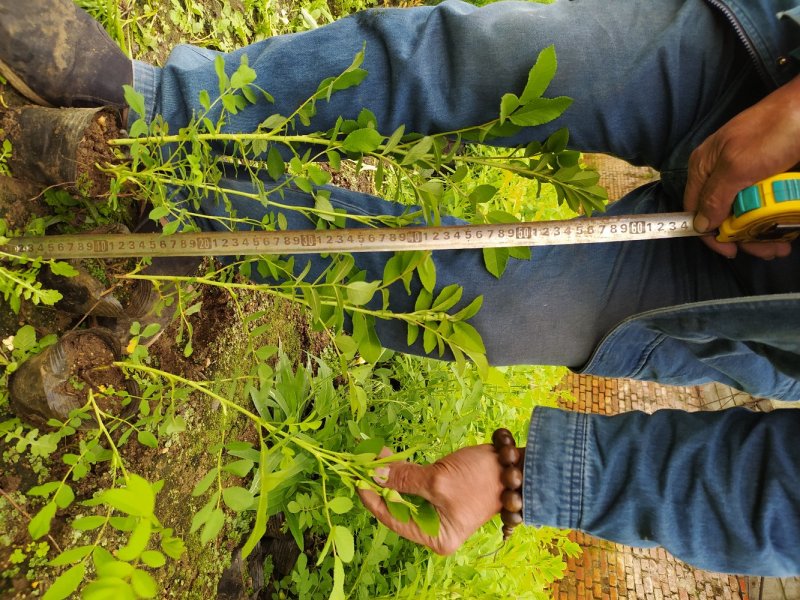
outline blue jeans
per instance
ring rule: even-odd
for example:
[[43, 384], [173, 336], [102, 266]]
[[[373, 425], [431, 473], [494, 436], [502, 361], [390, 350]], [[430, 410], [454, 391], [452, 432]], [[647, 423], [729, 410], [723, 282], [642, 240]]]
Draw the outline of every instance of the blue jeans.
[[[343, 71], [366, 40], [366, 80], [355, 88], [334, 94], [330, 103], [322, 103], [310, 129], [325, 130], [340, 116], [355, 118], [363, 106], [373, 111], [384, 133], [404, 124], [407, 131], [440, 132], [488, 121], [497, 115], [501, 94], [520, 89], [540, 49], [555, 43], [561, 67], [548, 93], [573, 97], [575, 102], [561, 120], [530, 129], [508, 141], [513, 144], [542, 138], [563, 125], [569, 128], [573, 147], [586, 151], [605, 152], [661, 170], [668, 182], [639, 190], [613, 207], [612, 213], [678, 210], [688, 152], [700, 141], [763, 92], [725, 24], [702, 3], [657, 3], [637, 12], [628, 5], [593, 0], [545, 6], [532, 4], [499, 4], [476, 11], [467, 4], [448, 3], [437, 8], [369, 11], [310, 32], [269, 39], [225, 56], [232, 72], [244, 52], [258, 75], [257, 84], [275, 96], [275, 105], [264, 103], [232, 116], [228, 131], [251, 131], [271, 113], [287, 114], [313, 93], [320, 80]], [[554, 364], [580, 368], [605, 334], [626, 317], [657, 308], [742, 295], [744, 291], [731, 266], [695, 240], [536, 249], [530, 262], [514, 261], [499, 281], [484, 269], [480, 253], [465, 251], [436, 253], [440, 287], [456, 282], [464, 287], [464, 304], [480, 293], [484, 296], [483, 310], [472, 320], [486, 344], [488, 359], [495, 364]], [[213, 52], [180, 45], [160, 72], [138, 64], [135, 87], [147, 93], [149, 110], [161, 114], [174, 129], [199, 110], [198, 92], [217, 89]], [[332, 189], [332, 204], [355, 213], [394, 214], [399, 208], [372, 196]], [[421, 353], [421, 344], [409, 349], [403, 323], [379, 322], [380, 341], [387, 347]], [[388, 254], [357, 255], [357, 265], [379, 278]], [[260, 203], [236, 202], [237, 214], [260, 220], [264, 210]], [[398, 290], [392, 304], [401, 310], [413, 307], [413, 299]], [[311, 227], [305, 219], [287, 214], [293, 228]], [[203, 210], [217, 216], [224, 210], [210, 199]], [[714, 41], [691, 48], [687, 57], [685, 39]], [[660, 36], [676, 41], [672, 47], [652, 44]], [[311, 201], [298, 191], [290, 200], [301, 205]], [[205, 228], [223, 227], [217, 222], [207, 221]], [[250, 186], [248, 182], [231, 182], [230, 187]]]
[[[256, 83], [275, 97], [275, 105], [262, 102], [230, 118], [227, 131], [251, 131], [271, 113], [288, 114], [313, 93], [321, 79], [341, 73], [366, 43], [365, 81], [321, 103], [308, 131], [327, 130], [339, 116], [355, 118], [364, 106], [375, 114], [381, 131], [388, 134], [402, 123], [409, 132], [436, 133], [485, 122], [497, 116], [501, 94], [520, 91], [538, 51], [554, 43], [559, 59], [559, 70], [547, 94], [573, 97], [575, 103], [554, 123], [527, 129], [505, 142], [513, 145], [544, 137], [562, 125], [569, 128], [573, 148], [607, 153], [661, 170], [662, 180], [634, 191], [611, 207], [612, 214], [679, 210], [689, 154], [705, 137], [770, 90], [723, 15], [700, 0], [647, 2], [583, 0], [545, 5], [507, 2], [479, 9], [456, 1], [411, 10], [371, 10], [306, 33], [271, 38], [223, 57], [231, 73], [245, 53], [258, 76]], [[640, 315], [674, 307], [800, 290], [798, 255], [753, 268], [746, 258], [729, 261], [713, 253], [695, 239], [534, 249], [531, 261], [513, 261], [499, 281], [487, 272], [477, 251], [436, 252], [437, 288], [456, 282], [464, 288], [464, 305], [480, 293], [484, 299], [482, 311], [471, 321], [483, 337], [489, 360], [495, 364], [560, 364], [604, 374], [605, 355], [631, 355], [617, 373], [690, 384], [713, 378], [759, 390], [774, 380], [777, 397], [800, 394], [795, 375], [781, 371], [781, 378], [732, 373], [749, 369], [740, 358], [732, 369], [704, 363], [705, 348], [693, 360], [703, 368], [673, 373], [648, 361], [650, 341], [620, 342], [615, 327]], [[675, 510], [665, 517], [635, 498], [640, 488], [626, 490], [626, 478], [635, 464], [643, 490], [662, 488], [660, 465], [685, 465], [684, 454], [695, 452], [697, 422], [724, 435], [731, 422], [725, 414], [699, 419], [677, 411], [637, 425], [630, 415], [624, 427], [604, 427], [602, 418], [571, 415], [552, 417], [536, 411], [526, 460], [525, 521], [576, 527], [640, 546], [652, 538], [690, 561], [718, 570], [747, 570], [733, 551], [740, 539], [719, 534], [720, 544], [703, 546], [706, 530], [686, 528]], [[137, 62], [133, 85], [145, 96], [148, 119], [160, 113], [174, 131], [200, 110], [199, 91], [217, 89], [213, 51], [179, 45], [162, 70]], [[675, 471], [681, 485], [667, 490], [703, 523], [715, 523], [726, 534], [742, 524], [714, 518], [737, 493], [733, 486], [716, 490], [729, 495], [713, 498], [696, 480], [712, 471], [719, 481], [730, 481], [748, 455], [729, 454], [738, 444], [729, 441], [708, 451], [728, 457]], [[398, 214], [399, 206], [365, 194], [330, 187], [332, 205], [355, 214]], [[633, 498], [620, 512], [602, 504], [588, 521], [578, 508], [564, 518], [550, 501], [569, 507], [591, 506], [599, 486], [610, 499], [624, 492]], [[422, 354], [421, 345], [407, 346], [405, 326], [387, 320], [376, 325], [383, 346]], [[791, 463], [792, 482], [800, 471], [800, 453], [783, 444], [780, 450], [764, 441], [751, 447], [762, 462], [776, 457]], [[665, 420], [670, 436], [653, 437], [652, 452], [661, 454], [643, 461], [636, 453], [638, 432]], [[750, 495], [748, 502], [767, 502], [776, 515], [796, 508], [796, 500], [781, 494]], [[356, 265], [378, 279], [389, 254], [356, 254]], [[800, 558], [791, 563], [754, 559], [752, 570], [772, 573], [799, 570]], [[238, 216], [262, 220], [265, 210], [261, 204], [238, 200], [234, 207]], [[412, 310], [416, 294], [392, 289], [391, 306], [399, 311]], [[551, 440], [541, 423], [550, 417], [569, 439]], [[208, 197], [201, 209], [211, 217], [225, 217], [226, 209]], [[308, 195], [296, 190], [287, 192], [284, 202], [311, 205]], [[551, 484], [563, 469], [571, 470], [561, 497]], [[291, 211], [287, 216], [291, 228], [307, 228], [313, 224]], [[623, 448], [611, 466], [605, 463], [604, 444]], [[231, 177], [224, 185], [250, 191], [252, 182]], [[756, 503], [736, 514], [750, 526]], [[202, 228], [224, 228], [223, 220], [199, 219]], [[602, 354], [604, 336], [615, 338], [614, 352]], [[323, 258], [311, 257], [313, 270], [325, 268]], [[668, 519], [668, 527], [648, 526], [658, 518]], [[758, 538], [787, 533], [758, 530]], [[799, 540], [800, 523], [796, 523], [790, 539]]]

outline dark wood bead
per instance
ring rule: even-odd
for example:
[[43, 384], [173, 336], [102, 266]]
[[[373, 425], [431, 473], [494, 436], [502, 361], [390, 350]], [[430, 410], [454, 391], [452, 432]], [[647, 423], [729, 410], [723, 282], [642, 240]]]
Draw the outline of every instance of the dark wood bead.
[[501, 495], [501, 500], [503, 508], [511, 512], [521, 512], [523, 507], [523, 499], [521, 493], [515, 490], [505, 489]]
[[503, 524], [509, 527], [515, 527], [523, 522], [522, 514], [519, 512], [511, 512], [504, 509], [500, 513]]
[[499, 449], [504, 446], [515, 445], [514, 441], [513, 436], [509, 430], [504, 428], [500, 428], [495, 430], [492, 436], [492, 442], [495, 449]]
[[499, 460], [502, 466], [507, 466], [516, 465], [520, 458], [520, 454], [517, 448], [512, 445], [506, 445], [497, 450]]
[[517, 467], [511, 466], [504, 468], [501, 474], [501, 482], [506, 489], [512, 490], [516, 490], [521, 488], [523, 481], [523, 475], [522, 470]]
[[503, 526], [502, 530], [503, 534], [503, 539], [504, 541], [508, 539], [513, 534], [514, 528], [514, 527], [507, 526]]

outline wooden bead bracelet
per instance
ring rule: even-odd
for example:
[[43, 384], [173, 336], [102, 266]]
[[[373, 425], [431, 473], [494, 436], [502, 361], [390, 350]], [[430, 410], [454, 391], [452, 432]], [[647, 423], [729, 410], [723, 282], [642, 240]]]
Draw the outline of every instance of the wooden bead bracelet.
[[523, 522], [522, 512], [523, 502], [521, 490], [523, 482], [523, 470], [520, 464], [521, 454], [515, 443], [513, 436], [510, 431], [504, 428], [499, 428], [492, 434], [492, 442], [503, 470], [501, 474], [501, 481], [505, 489], [501, 495], [502, 509], [500, 514], [503, 525], [503, 541], [507, 540], [511, 535], [515, 527]]

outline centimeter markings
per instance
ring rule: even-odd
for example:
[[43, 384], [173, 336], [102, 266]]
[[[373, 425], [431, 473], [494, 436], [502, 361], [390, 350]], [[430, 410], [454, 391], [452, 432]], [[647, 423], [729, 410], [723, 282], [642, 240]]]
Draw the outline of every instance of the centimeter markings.
[[180, 233], [164, 237], [161, 233], [139, 234], [84, 234], [13, 238], [8, 244], [0, 246], [0, 252], [19, 256], [66, 259], [171, 256], [203, 256], [324, 253], [331, 252], [363, 252], [470, 249], [493, 247], [537, 246], [613, 242], [695, 236], [691, 213], [662, 213], [613, 217], [597, 217], [559, 221], [430, 227], [372, 228], [317, 230], [208, 232]]

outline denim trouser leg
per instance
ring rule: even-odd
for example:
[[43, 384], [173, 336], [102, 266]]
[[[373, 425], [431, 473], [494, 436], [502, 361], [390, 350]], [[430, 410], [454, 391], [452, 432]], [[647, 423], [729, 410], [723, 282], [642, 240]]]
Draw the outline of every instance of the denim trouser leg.
[[662, 409], [650, 415], [635, 411], [611, 417], [537, 407], [531, 423], [525, 459], [524, 514], [526, 523], [584, 530], [596, 536], [637, 547], [661, 545], [693, 566], [713, 571], [781, 577], [800, 575], [800, 510], [800, 446], [794, 442], [800, 423], [800, 411], [787, 409], [759, 414], [740, 408], [723, 411], [691, 413]]
[[[673, 149], [706, 135], [740, 109], [746, 99], [730, 90], [747, 82], [731, 33], [717, 15], [700, 0], [649, 3], [586, 1], [550, 4], [500, 3], [480, 9], [454, 1], [432, 8], [368, 11], [314, 31], [269, 39], [225, 56], [231, 72], [244, 52], [258, 75], [257, 84], [275, 96], [275, 104], [260, 103], [230, 118], [229, 131], [251, 131], [271, 113], [288, 114], [312, 93], [320, 80], [343, 71], [366, 42], [365, 68], [369, 73], [362, 85], [334, 94], [329, 104], [322, 101], [309, 129], [327, 130], [338, 116], [355, 117], [363, 106], [372, 109], [384, 133], [404, 123], [407, 131], [431, 133], [484, 122], [496, 116], [502, 93], [521, 90], [538, 51], [555, 43], [560, 66], [548, 94], [570, 96], [576, 101], [558, 122], [522, 131], [510, 143], [543, 138], [558, 127], [568, 126], [574, 148], [611, 153], [633, 161], [674, 170]], [[486, 272], [478, 251], [436, 252], [438, 287], [457, 282], [465, 287], [464, 303], [483, 293], [483, 309], [473, 322], [485, 340], [489, 360], [495, 364], [583, 364], [603, 335], [620, 320], [644, 310], [686, 302], [738, 295], [741, 290], [728, 265], [694, 240], [535, 249], [531, 262], [513, 261], [500, 281]], [[212, 52], [188, 46], [177, 47], [162, 71], [137, 62], [134, 85], [145, 95], [149, 114], [161, 113], [174, 130], [189, 120], [201, 90], [217, 89]], [[613, 212], [651, 212], [678, 208], [678, 194], [658, 184], [637, 191], [613, 208]], [[370, 196], [333, 189], [333, 205], [368, 214], [395, 213], [398, 208]], [[377, 329], [383, 345], [407, 351], [405, 327], [393, 322], [380, 322]], [[389, 253], [357, 256], [357, 265], [379, 278]], [[238, 215], [261, 219], [264, 209], [259, 203], [234, 200]], [[413, 300], [398, 291], [391, 299], [398, 311], [413, 307]], [[208, 199], [202, 210], [218, 216], [225, 210]], [[290, 216], [290, 227], [309, 228], [306, 220]], [[307, 196], [292, 192], [290, 202], [309, 203]], [[218, 221], [203, 221], [201, 227], [221, 227]], [[232, 187], [250, 186], [249, 182], [229, 181]]]
[[[501, 95], [521, 91], [538, 52], [554, 44], [560, 67], [547, 95], [572, 97], [575, 102], [561, 121], [521, 132], [511, 143], [540, 139], [566, 124], [571, 131], [571, 146], [586, 152], [609, 152], [632, 162], [660, 168], [672, 149], [697, 127], [713, 129], [720, 123], [707, 123], [732, 74], [741, 72], [736, 41], [727, 24], [703, 0], [667, 0], [659, 2], [588, 0], [560, 1], [550, 6], [526, 2], [500, 2], [480, 9], [454, 0], [435, 7], [369, 10], [309, 32], [271, 38], [223, 56], [230, 74], [245, 54], [258, 76], [254, 83], [274, 96], [274, 105], [265, 101], [230, 118], [229, 131], [253, 131], [269, 114], [289, 114], [315, 91], [320, 80], [343, 72], [358, 51], [365, 47], [364, 69], [369, 73], [363, 84], [335, 94], [329, 103], [322, 102], [308, 130], [327, 130], [339, 116], [355, 118], [364, 106], [375, 113], [380, 131], [387, 133], [404, 124], [407, 132], [432, 133], [473, 126], [497, 117]], [[199, 107], [198, 94], [204, 89], [213, 94], [218, 82], [212, 62], [218, 53], [190, 46], [178, 46], [172, 53], [148, 101], [151, 110], [164, 116], [173, 128], [185, 124]]]

